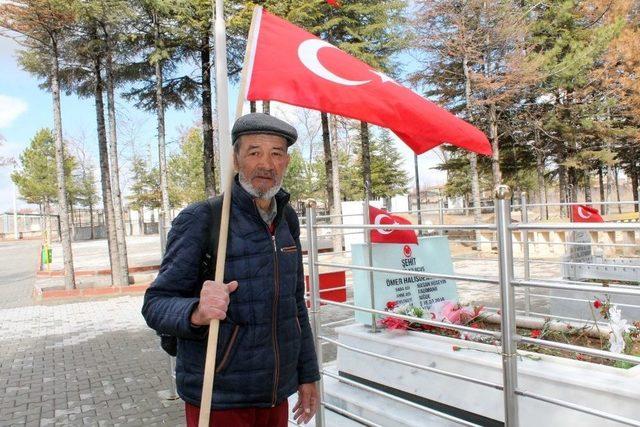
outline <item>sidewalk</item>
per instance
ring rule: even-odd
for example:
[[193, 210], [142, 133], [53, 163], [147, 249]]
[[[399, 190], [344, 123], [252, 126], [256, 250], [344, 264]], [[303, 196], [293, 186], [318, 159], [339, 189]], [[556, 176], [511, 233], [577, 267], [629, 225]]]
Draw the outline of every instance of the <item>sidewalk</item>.
[[157, 336], [145, 324], [140, 313], [142, 297], [121, 297], [111, 299], [50, 306], [43, 305], [0, 310], [0, 345], [3, 350], [0, 354], [0, 425], [26, 425], [30, 426], [65, 425], [167, 425], [174, 426], [183, 425], [183, 407], [180, 401], [162, 401], [157, 392], [169, 388], [168, 357], [159, 349]]

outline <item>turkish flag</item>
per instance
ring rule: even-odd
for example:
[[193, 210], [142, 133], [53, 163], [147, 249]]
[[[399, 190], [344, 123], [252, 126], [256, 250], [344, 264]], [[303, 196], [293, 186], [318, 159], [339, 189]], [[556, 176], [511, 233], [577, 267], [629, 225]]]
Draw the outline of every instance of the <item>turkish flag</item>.
[[[412, 230], [394, 230], [379, 228], [375, 229], [371, 229], [371, 243], [389, 243], [416, 244], [418, 243], [416, 233]], [[380, 225], [411, 224], [411, 222], [402, 217], [391, 214], [385, 210], [369, 206], [369, 219], [371, 224]]]
[[589, 206], [585, 205], [572, 205], [571, 210], [571, 220], [574, 222], [604, 222], [598, 210]]
[[249, 66], [248, 100], [272, 100], [356, 119], [390, 129], [416, 153], [420, 154], [441, 144], [448, 143], [480, 154], [491, 155], [490, 143], [481, 131], [409, 89], [404, 87], [386, 75], [300, 28], [263, 10], [256, 15], [255, 30], [251, 36], [253, 45]]

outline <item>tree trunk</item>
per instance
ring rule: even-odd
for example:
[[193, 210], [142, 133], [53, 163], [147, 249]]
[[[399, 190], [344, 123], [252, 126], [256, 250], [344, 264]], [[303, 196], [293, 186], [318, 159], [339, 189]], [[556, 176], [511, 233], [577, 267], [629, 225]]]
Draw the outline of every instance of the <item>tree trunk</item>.
[[262, 102], [263, 109], [263, 113], [268, 114], [270, 114], [270, 101], [266, 100]]
[[49, 200], [46, 200], [44, 204], [45, 219], [45, 233], [46, 235], [45, 242], [48, 246], [49, 245], [52, 239], [51, 232], [52, 232], [51, 221], [51, 213], [50, 204]]
[[93, 203], [90, 202], [89, 204], [90, 222], [90, 239], [93, 240], [95, 239], [94, 228], [93, 209]]
[[65, 289], [76, 289], [74, 270], [72, 249], [67, 204], [66, 179], [64, 171], [64, 147], [62, 127], [61, 108], [59, 81], [59, 54], [57, 49], [57, 45], [53, 39], [53, 46], [52, 52], [51, 85], [53, 104], [54, 126], [55, 142], [55, 154], [58, 196], [59, 212], [61, 223], [61, 236], [65, 281]]
[[[162, 233], [161, 242], [165, 241], [168, 230], [167, 225], [171, 222], [170, 214], [169, 193], [168, 189], [165, 135], [164, 103], [163, 96], [163, 82], [162, 61], [158, 60], [155, 63], [155, 75], [156, 79], [155, 86], [157, 121], [158, 143], [159, 170], [160, 174], [160, 184], [162, 197], [161, 204], [161, 212], [163, 216], [163, 221], [159, 221], [163, 226], [158, 231]], [[160, 43], [160, 27], [158, 19], [156, 17], [155, 28], [155, 38], [156, 48], [158, 48]], [[164, 254], [164, 247], [161, 252]]]
[[365, 196], [371, 199], [372, 195], [371, 167], [370, 146], [368, 124], [365, 122], [361, 122], [360, 130], [361, 136], [362, 161], [363, 179], [364, 184]]
[[591, 177], [589, 173], [585, 171], [583, 177], [584, 186], [585, 194], [585, 202], [589, 204], [592, 202], [591, 187]]
[[618, 203], [617, 205], [618, 209], [618, 213], [621, 214], [622, 212], [621, 204], [620, 203], [621, 199], [620, 194], [620, 189], [618, 172], [618, 168], [614, 166], [614, 181], [616, 192], [617, 199]]
[[561, 163], [558, 167], [558, 172], [559, 188], [558, 186], [559, 194], [559, 200], [561, 204], [560, 209], [561, 217], [564, 217], [568, 211], [563, 203], [567, 203], [569, 199], [567, 195], [567, 184], [566, 169]]
[[491, 141], [492, 149], [492, 170], [493, 184], [494, 188], [501, 184], [501, 172], [499, 160], [499, 143], [498, 130], [497, 113], [495, 104], [491, 104], [489, 107], [489, 137]]
[[542, 150], [538, 149], [536, 151], [536, 163], [538, 187], [538, 200], [540, 204], [539, 208], [540, 212], [540, 219], [545, 218], [545, 206], [547, 202], [546, 197], [545, 191], [546, 185], [544, 175], [544, 161], [543, 154]]
[[[603, 167], [601, 163], [598, 168], [598, 174], [599, 192], [600, 200], [601, 202], [605, 202], [605, 193], [604, 184]], [[601, 204], [601, 212], [603, 215], [606, 214], [606, 204], [602, 203]]]
[[331, 145], [327, 113], [321, 112], [322, 136], [324, 153], [325, 173], [326, 177], [325, 180], [325, 184], [327, 196], [327, 205], [330, 211], [332, 210], [334, 201], [332, 180], [333, 172], [333, 166], [331, 154]]
[[[420, 188], [418, 156], [417, 154], [414, 154], [414, 167], [415, 171], [414, 174], [416, 193], [416, 208], [418, 226], [422, 224], [421, 217], [421, 203]], [[419, 231], [419, 234], [422, 234], [422, 231]]]
[[[612, 200], [612, 194], [613, 180], [614, 170], [611, 165], [607, 165], [606, 170], [606, 178], [605, 197], [605, 201], [609, 201]], [[604, 213], [608, 213], [611, 210], [609, 205], [605, 205], [605, 209]]]
[[121, 281], [121, 277], [118, 273], [121, 269], [118, 247], [116, 239], [116, 227], [114, 217], [114, 213], [109, 164], [107, 141], [104, 117], [103, 90], [104, 91], [101, 73], [101, 60], [99, 56], [94, 58], [95, 98], [97, 129], [99, 152], [99, 160], [101, 176], [102, 196], [108, 244], [108, 249], [110, 260], [112, 283], [113, 286], [123, 286], [127, 284]]
[[[471, 173], [471, 183], [472, 191], [473, 207], [473, 211], [474, 223], [478, 224], [481, 223], [481, 201], [479, 180], [479, 176], [477, 162], [478, 162], [476, 153], [470, 152], [469, 157]], [[476, 230], [476, 241], [479, 241], [479, 232], [480, 231]]]
[[[330, 149], [332, 167], [332, 173], [331, 177], [333, 189], [333, 200], [331, 213], [332, 217], [331, 221], [333, 225], [339, 225], [342, 223], [341, 212], [341, 189], [339, 171], [339, 153], [337, 135], [337, 129], [336, 116], [332, 115], [330, 124], [331, 134], [331, 151]], [[333, 238], [333, 248], [334, 252], [343, 250], [343, 240], [341, 232], [335, 228]]]
[[579, 184], [578, 169], [571, 167], [567, 168], [567, 173], [569, 185], [569, 202], [576, 203], [578, 200], [577, 196], [579, 189]]
[[200, 48], [201, 70], [201, 90], [202, 118], [203, 146], [205, 193], [205, 197], [216, 196], [215, 160], [214, 145], [213, 119], [212, 108], [211, 75], [210, 52], [210, 38], [208, 32], [203, 35]]
[[108, 116], [110, 140], [109, 149], [110, 167], [110, 171], [114, 208], [114, 216], [116, 228], [116, 240], [120, 265], [120, 269], [118, 273], [120, 276], [120, 282], [126, 285], [129, 285], [129, 272], [127, 255], [126, 236], [124, 221], [123, 209], [119, 178], [119, 166], [117, 144], [117, 133], [115, 103], [115, 85], [113, 75], [113, 65], [111, 47], [109, 38], [105, 30], [106, 43], [107, 47], [105, 59], [106, 59], [105, 66], [107, 91], [108, 111]]
[[638, 212], [639, 210], [638, 200], [639, 194], [638, 194], [640, 174], [637, 166], [632, 165], [632, 167], [630, 175], [632, 187], [632, 199], [637, 203], [634, 203], [634, 212]]
[[[480, 193], [479, 176], [477, 164], [477, 153], [470, 152], [468, 156], [470, 162], [471, 180], [472, 194], [474, 209], [473, 208], [474, 223], [479, 224], [481, 221], [481, 204]], [[463, 59], [463, 70], [465, 78], [465, 106], [467, 114], [467, 118], [471, 123], [473, 120], [473, 115], [471, 103], [471, 83], [469, 65], [467, 56], [465, 55]], [[475, 239], [477, 243], [480, 239], [480, 234], [478, 230], [475, 230]]]

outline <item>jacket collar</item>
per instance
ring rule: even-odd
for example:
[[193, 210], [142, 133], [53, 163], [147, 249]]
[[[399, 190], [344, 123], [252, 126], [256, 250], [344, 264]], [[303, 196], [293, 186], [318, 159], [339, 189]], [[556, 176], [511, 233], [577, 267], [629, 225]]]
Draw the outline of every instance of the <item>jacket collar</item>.
[[[240, 184], [238, 174], [235, 174], [232, 190], [232, 202], [241, 210], [254, 217], [259, 221], [264, 222], [259, 214], [258, 209], [253, 196], [246, 191]], [[278, 193], [274, 196], [277, 207], [277, 214], [273, 224], [278, 224], [283, 214], [285, 207], [289, 201], [290, 197], [290, 194], [281, 188]]]

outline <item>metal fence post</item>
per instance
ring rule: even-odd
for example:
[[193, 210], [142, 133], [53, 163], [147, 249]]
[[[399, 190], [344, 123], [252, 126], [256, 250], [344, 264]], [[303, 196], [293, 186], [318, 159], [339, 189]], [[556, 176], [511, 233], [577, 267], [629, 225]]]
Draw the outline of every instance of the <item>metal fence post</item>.
[[500, 290], [501, 300], [502, 348], [503, 382], [505, 426], [518, 427], [518, 403], [515, 391], [517, 387], [517, 341], [515, 315], [515, 304], [514, 289], [511, 283], [513, 279], [513, 256], [511, 231], [509, 227], [511, 220], [510, 213], [511, 209], [510, 204], [511, 193], [509, 187], [505, 185], [501, 185], [496, 188], [495, 194], [496, 200], [496, 223], [498, 242]]
[[[364, 238], [367, 250], [367, 261], [366, 265], [369, 267], [373, 267], [373, 260], [371, 236], [371, 229], [364, 229]], [[370, 203], [368, 191], [365, 191], [365, 197], [363, 203], [363, 225], [370, 225], [369, 210], [369, 203]], [[374, 275], [373, 271], [369, 271], [368, 274], [369, 281], [370, 301], [371, 308], [375, 310], [374, 283]], [[376, 315], [372, 313], [371, 316], [371, 327], [370, 332], [374, 333], [377, 332]]]
[[316, 264], [318, 260], [317, 231], [315, 228], [316, 218], [316, 201], [310, 198], [307, 202], [306, 223], [307, 234], [308, 264], [309, 283], [312, 323], [312, 328], [320, 373], [320, 379], [318, 382], [318, 391], [320, 400], [315, 418], [316, 427], [325, 427], [324, 419], [323, 392], [323, 365], [322, 342], [320, 338], [321, 330], [321, 325], [319, 277], [319, 272]]
[[164, 400], [176, 400], [180, 397], [177, 393], [175, 379], [175, 357], [169, 355], [169, 368], [170, 382], [170, 386], [168, 390], [163, 390], [158, 392], [159, 397]]
[[[528, 230], [523, 230], [521, 233], [521, 237], [523, 258], [524, 276], [524, 280], [530, 280], [529, 246], [528, 237]], [[528, 223], [527, 198], [526, 192], [521, 192], [521, 223]], [[525, 286], [525, 313], [528, 317], [531, 309], [530, 304], [530, 288]]]

